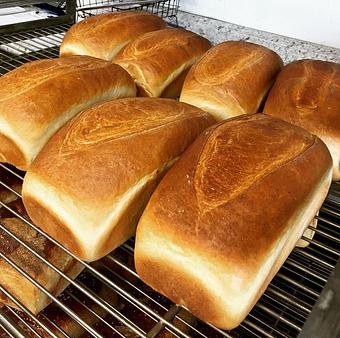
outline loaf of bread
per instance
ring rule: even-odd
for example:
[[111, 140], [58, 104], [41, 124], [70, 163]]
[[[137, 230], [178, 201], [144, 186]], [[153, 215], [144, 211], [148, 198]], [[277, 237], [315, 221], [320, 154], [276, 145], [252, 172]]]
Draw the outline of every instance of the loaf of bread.
[[101, 102], [112, 98], [135, 96], [135, 86], [130, 76], [120, 67], [105, 61], [86, 56], [75, 56], [67, 58], [42, 60], [30, 62], [0, 77], [0, 162], [8, 162], [23, 170], [27, 170], [31, 162], [50, 137], [67, 121], [83, 109], [92, 105], [97, 102]]
[[212, 48], [204, 55], [202, 59], [193, 66], [186, 77], [180, 97], [180, 101], [191, 104], [211, 113], [218, 120], [222, 120], [243, 114], [252, 114], [257, 112], [261, 104], [273, 82], [275, 77], [282, 67], [282, 60], [276, 53], [265, 47], [251, 43], [242, 41], [229, 41], [220, 44]]
[[298, 127], [263, 114], [236, 117], [206, 130], [181, 157], [160, 183], [151, 198], [137, 226], [135, 257], [136, 271], [146, 283], [178, 304], [182, 304], [200, 318], [224, 329], [233, 329], [244, 319], [288, 256], [326, 197], [331, 181], [331, 158], [327, 148], [321, 140]]
[[128, 44], [125, 48], [121, 50], [113, 60], [113, 62], [118, 64], [128, 71], [137, 84], [138, 96], [178, 98], [186, 75], [192, 64], [196, 62], [211, 46], [210, 42], [206, 39], [192, 32], [181, 29], [164, 29], [158, 31], [147, 33]]
[[316, 135], [324, 141], [328, 148], [333, 158], [333, 180], [340, 180], [340, 64], [330, 62], [314, 60], [300, 60], [291, 63], [284, 67], [270, 92], [264, 108], [264, 113], [287, 121], [303, 128]]
[[87, 261], [97, 260], [116, 248], [134, 234], [137, 221], [159, 179], [193, 140], [208, 126], [212, 124], [211, 116], [197, 108], [168, 99], [135, 98], [110, 101], [87, 110], [78, 115], [51, 138], [32, 164], [25, 176], [23, 187], [23, 200], [28, 213], [33, 222], [81, 258]]
[[[75, 278], [82, 271], [83, 266], [70, 256], [63, 251], [20, 219], [8, 214], [7, 210], [0, 208], [0, 224], [20, 239], [26, 243], [43, 257], [70, 277]], [[49, 267], [41, 260], [30, 252], [16, 240], [0, 228], [0, 252], [2, 253], [55, 296], [59, 295], [67, 286], [69, 283], [56, 272]], [[0, 285], [4, 288], [34, 314], [38, 313], [50, 303], [51, 299], [41, 291], [5, 261], [0, 258]], [[25, 214], [23, 207], [19, 200], [9, 204], [10, 207], [21, 214]], [[15, 308], [17, 307], [13, 302], [0, 292], [0, 302]]]
[[73, 25], [65, 35], [60, 47], [60, 56], [79, 55], [87, 55], [103, 59], [109, 61], [127, 44], [141, 35], [145, 33], [165, 28], [167, 23], [158, 16], [150, 13], [139, 11], [129, 11], [125, 12], [118, 12], [102, 14], [90, 17]]

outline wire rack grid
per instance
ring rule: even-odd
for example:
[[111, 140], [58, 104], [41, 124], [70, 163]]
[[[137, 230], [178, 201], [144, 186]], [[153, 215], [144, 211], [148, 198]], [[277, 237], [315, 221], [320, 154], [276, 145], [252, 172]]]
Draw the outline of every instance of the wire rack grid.
[[115, 0], [111, 1], [105, 0], [77, 0], [77, 13], [80, 18], [86, 18], [86, 17], [103, 13], [112, 11], [135, 10], [141, 10], [150, 12], [158, 15], [163, 18], [173, 19], [177, 22], [177, 15], [179, 7], [180, 0]]

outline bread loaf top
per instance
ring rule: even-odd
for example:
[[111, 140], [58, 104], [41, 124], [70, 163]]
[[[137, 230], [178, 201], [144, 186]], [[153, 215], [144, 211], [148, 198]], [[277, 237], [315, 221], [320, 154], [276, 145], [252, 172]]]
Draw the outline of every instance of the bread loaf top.
[[286, 65], [278, 77], [273, 87], [270, 92], [264, 108], [264, 113], [284, 120], [299, 126], [318, 136], [325, 142], [329, 149], [333, 158], [334, 165], [333, 170], [333, 180], [340, 180], [340, 64], [330, 62], [315, 60], [299, 60]]
[[[112, 196], [119, 196], [133, 185], [138, 180], [146, 174], [152, 172], [158, 168], [161, 163], [165, 163], [171, 160], [175, 154], [181, 153], [187, 145], [186, 139], [198, 134], [204, 124], [211, 125], [206, 122], [211, 120], [208, 114], [195, 107], [168, 99], [131, 98], [111, 101], [95, 106], [81, 113], [61, 129], [46, 145], [32, 164], [29, 171], [29, 176], [37, 176], [40, 180], [58, 188], [74, 198], [78, 203], [85, 202], [92, 207], [105, 207], [105, 199], [111, 200]], [[191, 122], [191, 127], [187, 126]]]
[[243, 114], [256, 113], [264, 97], [274, 80], [276, 75], [282, 67], [282, 60], [276, 53], [265, 47], [251, 43], [242, 41], [227, 41], [212, 48], [190, 69], [183, 86], [180, 101], [194, 105], [212, 113], [219, 120], [221, 120]]
[[30, 163], [50, 136], [79, 111], [92, 104], [111, 98], [129, 96], [135, 96], [135, 85], [129, 74], [120, 67], [109, 62], [86, 56], [72, 56], [67, 58], [42, 60], [30, 62], [0, 77], [0, 161], [12, 163], [21, 169], [27, 170]]
[[[55, 116], [76, 104], [83, 99], [85, 101], [89, 95], [90, 88], [93, 86], [92, 93], [107, 91], [112, 88], [113, 78], [116, 86], [126, 87], [131, 82], [127, 73], [121, 67], [99, 59], [86, 56], [71, 56], [71, 57], [59, 59], [50, 59], [35, 61], [27, 63], [0, 77], [0, 117], [8, 122], [16, 125], [22, 133], [25, 132], [34, 140], [36, 128], [32, 130], [28, 124], [36, 123], [38, 128], [54, 119]], [[95, 82], [95, 87], [90, 83]]]
[[270, 93], [263, 112], [285, 120], [291, 123], [298, 125], [319, 136], [326, 135], [340, 139], [340, 64], [330, 62], [315, 60], [299, 60], [286, 65], [278, 77]]
[[206, 39], [192, 32], [182, 29], [171, 29], [169, 28], [145, 34], [128, 44], [125, 48], [121, 50], [113, 60], [113, 62], [118, 64], [128, 71], [135, 81], [140, 90], [144, 93], [143, 96], [160, 97], [165, 89], [178, 77], [203, 55], [205, 51], [211, 47], [211, 43]]
[[60, 56], [77, 55], [87, 55], [100, 58], [109, 61], [128, 43], [143, 34], [152, 31], [162, 29], [166, 27], [166, 22], [157, 15], [141, 11], [129, 11], [125, 12], [118, 12], [102, 14], [90, 17], [72, 26], [65, 35], [60, 48]]

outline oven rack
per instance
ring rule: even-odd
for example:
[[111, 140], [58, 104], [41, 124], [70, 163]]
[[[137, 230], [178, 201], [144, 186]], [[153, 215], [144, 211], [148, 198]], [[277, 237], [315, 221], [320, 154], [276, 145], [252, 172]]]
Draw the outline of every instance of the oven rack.
[[[58, 306], [88, 332], [82, 337], [174, 337], [297, 337], [303, 330], [303, 325], [312, 312], [314, 306], [337, 264], [340, 253], [340, 183], [334, 183], [318, 217], [319, 222], [315, 235], [309, 246], [303, 249], [295, 248], [266, 291], [244, 322], [236, 329], [228, 332], [220, 330], [193, 317], [183, 308], [174, 304], [153, 291], [140, 281], [133, 267], [133, 239], [127, 242], [100, 261], [93, 264], [83, 263], [86, 267], [83, 273], [74, 281], [70, 280], [71, 284], [61, 297], [53, 298], [53, 306]], [[0, 73], [2, 74], [26, 62], [42, 58], [57, 57], [59, 44], [68, 25], [61, 25], [54, 27], [44, 28], [18, 33], [0, 36]], [[28, 332], [35, 337], [57, 337], [50, 328], [58, 330], [48, 312], [49, 307], [36, 317], [17, 302], [18, 307], [22, 309], [21, 313], [6, 306], [0, 310], [0, 329], [14, 337], [28, 337]], [[66, 299], [70, 298], [79, 305], [88, 308], [99, 321], [92, 327], [67, 305]], [[113, 305], [106, 299], [96, 294], [92, 284], [104, 285], [113, 294], [117, 295], [118, 303]], [[21, 183], [24, 174], [7, 165], [0, 164], [0, 170]], [[8, 210], [42, 234], [42, 231], [0, 201], [0, 207]], [[6, 180], [0, 174], [0, 188], [9, 190], [20, 198], [20, 194], [12, 189]], [[19, 271], [23, 272], [1, 252], [0, 257]], [[101, 311], [93, 311], [90, 306], [91, 301], [97, 304]], [[0, 290], [16, 303], [16, 299], [0, 286]], [[31, 250], [26, 244], [22, 243], [33, 255], [39, 258], [38, 254]], [[0, 229], [12, 237], [11, 233], [1, 225]], [[44, 263], [55, 269], [48, 261], [41, 259]], [[41, 288], [29, 275], [25, 276]], [[59, 336], [65, 336], [59, 331]], [[61, 247], [58, 243], [51, 239], [57, 245]], [[27, 318], [23, 319], [23, 312]], [[64, 278], [68, 277], [61, 273]]]

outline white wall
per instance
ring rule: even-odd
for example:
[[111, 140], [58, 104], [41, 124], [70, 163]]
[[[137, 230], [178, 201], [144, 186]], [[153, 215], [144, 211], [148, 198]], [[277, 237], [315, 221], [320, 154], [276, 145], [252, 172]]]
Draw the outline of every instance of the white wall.
[[185, 11], [206, 16], [241, 25], [309, 41], [340, 48], [340, 0], [244, 0], [181, 0], [181, 9]]

